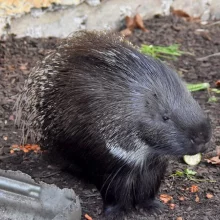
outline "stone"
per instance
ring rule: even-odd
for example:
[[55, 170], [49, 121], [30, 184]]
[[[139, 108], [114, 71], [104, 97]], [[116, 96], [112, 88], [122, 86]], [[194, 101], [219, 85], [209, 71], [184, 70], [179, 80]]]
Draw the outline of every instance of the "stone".
[[156, 14], [163, 14], [162, 5], [162, 1], [160, 0], [148, 0], [146, 5], [146, 0], [135, 0], [137, 1], [129, 0], [126, 1], [122, 0], [113, 0], [109, 1], [106, 1], [97, 8], [94, 8], [90, 15], [88, 17], [87, 23], [86, 25], [87, 29], [114, 29], [114, 30], [120, 27], [120, 24], [125, 17], [126, 16], [134, 16], [137, 12], [141, 15], [143, 19], [148, 19], [152, 17]]
[[76, 220], [80, 220], [82, 212], [79, 198], [72, 189], [65, 188], [61, 189], [56, 186], [52, 184], [51, 185], [41, 182], [37, 183], [28, 175], [19, 171], [3, 170], [0, 169], [0, 189], [1, 193], [0, 200], [1, 205], [0, 208], [0, 212], [1, 220], [7, 220], [5, 219], [16, 220], [28, 220], [32, 219], [39, 220], [68, 220], [72, 219]]
[[211, 19], [214, 20], [219, 20], [220, 18], [220, 1], [218, 0], [212, 0], [212, 4], [210, 5], [210, 9]]
[[100, 0], [86, 0], [87, 3], [91, 6], [96, 6], [100, 4], [101, 3]]
[[17, 35], [17, 37], [22, 37], [26, 36], [35, 37], [48, 37], [52, 36], [57, 37], [67, 37], [70, 33], [78, 30], [85, 29], [85, 23], [87, 18], [86, 14], [88, 13], [89, 6], [85, 4], [76, 7], [72, 7], [67, 9], [51, 12], [47, 12], [43, 14], [38, 18], [34, 17], [29, 14], [20, 18], [14, 19], [11, 23], [10, 33]]
[[28, 14], [22, 17], [12, 20], [11, 24], [10, 33], [12, 33], [19, 37], [29, 36], [34, 37], [48, 37], [52, 36], [57, 37], [67, 37], [71, 33], [78, 30], [85, 29], [91, 30], [92, 29], [100, 30], [107, 29], [112, 29], [114, 30], [119, 28], [126, 15], [130, 16], [134, 16], [138, 12], [145, 19], [150, 18], [156, 14], [163, 14], [162, 0], [149, 0], [147, 5], [145, 0], [135, 0], [137, 1], [129, 0], [125, 1], [123, 0], [113, 0], [109, 1], [105, 1], [97, 7], [91, 7], [85, 2], [77, 6], [72, 6], [63, 10], [49, 11], [41, 14], [38, 10], [34, 15]]
[[[138, 13], [140, 14], [143, 19], [148, 19], [156, 15], [169, 15], [171, 5], [174, 10], [181, 10], [193, 17], [200, 17], [202, 22], [212, 19], [213, 20], [220, 19], [220, 0], [147, 0], [149, 1], [143, 0], [113, 0], [109, 1], [93, 0], [52, 0], [49, 2], [55, 2], [58, 4], [52, 6], [48, 6], [48, 8], [43, 10], [39, 7], [31, 8], [30, 12], [13, 16], [5, 14], [3, 4], [0, 3], [0, 37], [4, 36], [8, 33], [14, 34], [18, 37], [30, 36], [33, 37], [48, 37], [52, 36], [61, 38], [66, 37], [73, 32], [83, 29], [94, 30], [94, 29], [99, 30], [107, 29], [118, 30], [124, 23], [125, 16], [133, 16]], [[44, 3], [39, 0], [38, 4]], [[9, 2], [6, 0], [2, 0], [2, 2]], [[11, 27], [6, 30], [6, 26]], [[20, 6], [19, 10], [23, 10]], [[17, 10], [15, 6], [15, 11]]]

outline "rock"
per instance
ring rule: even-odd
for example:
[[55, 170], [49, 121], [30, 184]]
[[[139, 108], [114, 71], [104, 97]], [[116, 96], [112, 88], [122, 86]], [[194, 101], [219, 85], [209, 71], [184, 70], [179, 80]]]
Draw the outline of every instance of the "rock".
[[100, 0], [86, 0], [87, 3], [92, 6], [96, 6], [100, 4], [101, 3]]
[[10, 171], [0, 170], [0, 189], [1, 193], [0, 202], [1, 203], [0, 212], [1, 219], [22, 220], [28, 220], [32, 219], [39, 220], [61, 220], [70, 220], [68, 219], [80, 220], [81, 216], [81, 208], [78, 196], [77, 197], [72, 189], [66, 189], [68, 188], [61, 189], [54, 185], [51, 185], [41, 182], [38, 184], [29, 176], [19, 171]]
[[211, 19], [214, 20], [219, 20], [220, 18], [220, 1], [218, 0], [212, 0], [212, 4], [210, 6]]
[[[181, 10], [193, 17], [200, 17], [202, 21], [206, 21], [209, 19], [220, 19], [220, 0], [199, 0], [195, 1], [189, 0], [181, 1], [183, 0], [148, 0], [146, 5], [146, 0], [126, 0], [128, 1], [120, 0], [103, 1], [97, 0], [61, 0], [63, 1], [53, 0], [57, 5], [46, 4], [47, 9], [42, 10], [41, 5], [42, 3], [38, 2], [37, 5], [29, 6], [28, 14], [24, 14], [24, 10], [21, 6], [19, 9], [15, 7], [14, 12], [11, 14], [16, 13], [16, 17], [12, 19], [12, 15], [7, 14], [3, 4], [0, 3], [0, 15], [3, 14], [0, 18], [0, 37], [8, 33], [14, 34], [18, 37], [30, 36], [33, 37], [48, 37], [52, 36], [61, 38], [66, 37], [72, 32], [83, 29], [97, 29], [95, 30], [110, 29], [117, 30], [122, 26], [125, 16], [133, 16], [138, 13], [140, 14], [143, 19], [148, 19], [156, 15], [169, 15], [171, 5], [174, 10]], [[5, 28], [6, 26], [10, 27], [7, 31]], [[3, 2], [7, 2], [7, 0], [3, 0]], [[17, 16], [19, 11], [21, 13]]]
[[[149, 0], [147, 5], [145, 0], [135, 0], [137, 1], [129, 0], [126, 1], [122, 0], [112, 0], [110, 1], [106, 1], [101, 4], [97, 7], [90, 7], [87, 3], [83, 3], [75, 7], [73, 6], [62, 10], [50, 11], [43, 13], [39, 16], [39, 12], [35, 13], [35, 18], [30, 13], [22, 17], [12, 20], [10, 29], [9, 33], [13, 33], [19, 37], [29, 36], [34, 37], [48, 37], [52, 36], [59, 37], [66, 37], [71, 33], [78, 30], [85, 29], [94, 29], [98, 30], [103, 29], [115, 29], [119, 28], [122, 21], [126, 15], [130, 16], [136, 14], [136, 12], [140, 13], [144, 20], [152, 17], [152, 16], [156, 14], [163, 14], [162, 0]], [[93, 4], [98, 3], [97, 1], [87, 0], [88, 3]]]

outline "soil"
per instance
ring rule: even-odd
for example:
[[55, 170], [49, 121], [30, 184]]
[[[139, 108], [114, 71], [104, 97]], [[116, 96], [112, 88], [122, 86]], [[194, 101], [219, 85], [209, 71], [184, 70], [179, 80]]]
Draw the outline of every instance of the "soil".
[[[45, 154], [27, 153], [18, 152], [10, 155], [10, 146], [13, 144], [18, 144], [20, 140], [20, 131], [14, 126], [15, 112], [13, 108], [17, 95], [22, 88], [24, 81], [27, 77], [31, 68], [50, 50], [54, 50], [59, 43], [59, 39], [52, 38], [42, 39], [34, 39], [27, 37], [18, 39], [14, 36], [10, 36], [7, 40], [0, 40], [0, 153], [0, 169], [20, 170], [30, 175], [37, 181], [43, 181], [50, 184], [55, 184], [62, 188], [66, 187], [74, 189], [79, 196], [81, 201], [83, 216], [87, 213], [95, 220], [103, 219], [101, 215], [102, 211], [102, 201], [99, 193], [93, 185], [86, 182], [65, 171], [61, 170], [58, 164], [54, 164], [45, 159]], [[171, 160], [170, 165], [165, 178], [160, 189], [160, 194], [167, 194], [173, 197], [172, 202], [175, 205], [165, 205], [165, 209], [162, 214], [148, 216], [144, 213], [135, 213], [126, 219], [145, 219], [152, 220], [157, 219], [212, 220], [220, 219], [220, 166], [209, 164], [204, 159], [216, 155], [216, 147], [220, 145], [220, 99], [216, 102], [208, 102], [209, 95], [207, 91], [193, 92], [194, 96], [209, 115], [212, 121], [213, 131], [212, 145], [207, 152], [203, 154], [203, 158], [201, 163], [194, 167], [189, 167], [180, 160]], [[145, 22], [146, 27], [151, 31], [147, 34], [140, 30], [135, 30], [132, 35], [127, 38], [135, 44], [140, 45], [143, 43], [158, 45], [168, 45], [176, 43], [181, 45], [181, 50], [192, 53], [183, 55], [175, 61], [170, 60], [168, 61], [183, 77], [189, 83], [209, 82], [215, 88], [215, 82], [220, 79], [220, 67], [219, 56], [211, 57], [202, 61], [196, 59], [212, 54], [220, 52], [220, 24], [208, 25], [192, 22], [187, 22], [180, 18], [169, 16], [171, 17], [156, 17]], [[182, 171], [187, 168], [192, 169], [197, 172], [195, 178], [202, 180], [198, 182], [192, 181], [185, 177], [170, 176], [178, 170]], [[198, 192], [192, 193], [188, 188], [195, 184], [199, 188]], [[207, 193], [213, 194], [212, 198], [207, 199]]]

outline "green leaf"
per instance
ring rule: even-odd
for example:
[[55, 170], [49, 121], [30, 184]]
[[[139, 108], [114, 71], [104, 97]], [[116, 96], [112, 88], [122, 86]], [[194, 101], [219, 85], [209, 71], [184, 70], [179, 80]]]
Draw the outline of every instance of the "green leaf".
[[216, 93], [219, 94], [220, 94], [220, 89], [212, 88], [211, 91]]
[[208, 101], [209, 102], [217, 102], [218, 101], [217, 97], [213, 96], [211, 96]]
[[186, 175], [194, 175], [192, 176], [196, 175], [197, 172], [189, 169], [185, 169], [184, 172]]
[[187, 89], [188, 88], [190, 92], [203, 90], [206, 89], [210, 88], [210, 84], [209, 83], [205, 83], [191, 84], [188, 83], [187, 85]]
[[180, 171], [177, 170], [173, 175], [177, 176], [182, 177], [184, 176], [184, 172]]
[[140, 52], [144, 54], [149, 55], [155, 58], [175, 59], [176, 59], [177, 56], [180, 56], [185, 53], [184, 51], [180, 51], [179, 49], [179, 45], [178, 44], [174, 44], [169, 46], [161, 46], [147, 45], [143, 44], [142, 46], [141, 44]]

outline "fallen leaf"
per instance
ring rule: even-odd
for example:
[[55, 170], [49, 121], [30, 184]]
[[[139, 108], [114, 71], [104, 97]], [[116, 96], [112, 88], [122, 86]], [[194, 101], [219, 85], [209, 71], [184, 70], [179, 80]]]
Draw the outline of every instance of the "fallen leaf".
[[212, 39], [209, 33], [205, 32], [202, 32], [201, 35], [205, 40], [207, 40], [211, 41]]
[[14, 121], [15, 120], [14, 115], [10, 115], [9, 120]]
[[208, 193], [207, 192], [206, 197], [209, 199], [213, 198], [213, 195], [210, 193]]
[[220, 145], [218, 146], [216, 146], [216, 151], [218, 156], [220, 156]]
[[200, 21], [200, 17], [192, 17], [187, 13], [182, 10], [174, 10], [171, 6], [170, 11], [171, 13], [179, 17], [181, 17], [187, 20], [188, 21], [198, 21], [199, 22]]
[[197, 185], [192, 185], [190, 188], [190, 192], [193, 193], [198, 192], [198, 188], [199, 189]]
[[173, 210], [175, 208], [175, 204], [171, 203], [172, 204], [169, 204], [170, 209]]
[[185, 12], [181, 10], [174, 10], [171, 6], [171, 12], [175, 15], [177, 16], [186, 18], [190, 18], [190, 15]]
[[181, 217], [177, 217], [177, 219], [175, 220], [183, 220], [183, 218]]
[[21, 70], [27, 70], [27, 64], [29, 63], [24, 63], [26, 64], [21, 64], [19, 68]]
[[196, 194], [195, 202], [197, 202], [197, 204], [200, 200], [199, 196]]
[[6, 142], [8, 139], [8, 137], [7, 136], [3, 136], [3, 138]]
[[140, 14], [136, 14], [134, 18], [136, 24], [138, 28], [139, 28], [145, 32], [149, 32], [150, 31], [146, 29], [143, 22], [142, 17], [141, 18]]
[[125, 29], [120, 32], [123, 36], [130, 36], [132, 33], [132, 31], [128, 28]]
[[220, 165], [220, 156], [217, 156], [213, 157], [209, 159], [204, 159], [209, 163], [219, 165]]
[[165, 194], [161, 194], [160, 196], [160, 200], [165, 204], [172, 200], [173, 199], [172, 196]]
[[185, 197], [184, 196], [180, 196], [178, 199], [181, 201], [184, 201], [185, 199]]
[[7, 67], [9, 71], [14, 71], [15, 69], [13, 66], [9, 65]]
[[91, 218], [88, 214], [85, 214], [85, 218], [88, 220], [92, 220], [92, 216]]
[[16, 145], [12, 145], [10, 149], [12, 150], [9, 152], [14, 153], [14, 151], [22, 151], [26, 153], [27, 153], [31, 151], [35, 151], [33, 152], [37, 153], [41, 151], [40, 146], [35, 144], [31, 145], [32, 144], [28, 144], [23, 146], [21, 145], [22, 146]]
[[128, 16], [126, 16], [125, 19], [126, 23], [126, 27], [131, 30], [133, 30], [136, 26], [136, 24], [134, 18], [132, 18]]
[[219, 87], [220, 87], [220, 80], [217, 80], [215, 83], [216, 86]]
[[149, 32], [149, 30], [145, 28], [142, 18], [140, 15], [141, 14], [136, 14], [133, 18], [128, 16], [125, 17], [126, 28], [120, 32], [123, 36], [129, 36], [133, 33], [132, 32], [135, 28], [139, 28], [143, 31], [145, 32]]

